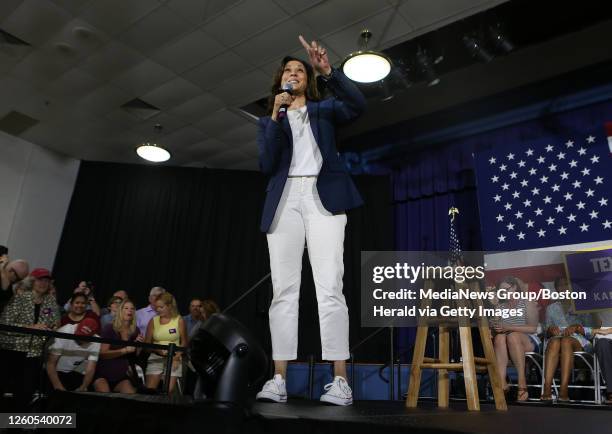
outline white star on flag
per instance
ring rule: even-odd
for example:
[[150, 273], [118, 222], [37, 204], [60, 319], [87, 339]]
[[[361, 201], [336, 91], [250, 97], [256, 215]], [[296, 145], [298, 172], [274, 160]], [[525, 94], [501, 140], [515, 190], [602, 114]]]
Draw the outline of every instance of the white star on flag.
[[594, 143], [595, 141], [595, 137], [591, 135], [589, 136], [588, 136], [586, 140], [588, 144], [589, 143]]
[[584, 223], [580, 226], [581, 231], [583, 232], [588, 231], [588, 228], [590, 226]]

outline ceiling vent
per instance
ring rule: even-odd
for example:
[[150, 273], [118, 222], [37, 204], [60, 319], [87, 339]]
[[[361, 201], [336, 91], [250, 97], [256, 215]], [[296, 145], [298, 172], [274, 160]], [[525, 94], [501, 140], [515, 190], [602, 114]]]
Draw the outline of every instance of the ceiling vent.
[[11, 111], [1, 118], [0, 119], [0, 130], [12, 135], [16, 136], [24, 132], [33, 126], [39, 123], [39, 120], [30, 117], [22, 113], [15, 111]]
[[141, 119], [146, 120], [160, 113], [160, 109], [138, 98], [136, 98], [122, 105], [121, 108], [131, 114]]

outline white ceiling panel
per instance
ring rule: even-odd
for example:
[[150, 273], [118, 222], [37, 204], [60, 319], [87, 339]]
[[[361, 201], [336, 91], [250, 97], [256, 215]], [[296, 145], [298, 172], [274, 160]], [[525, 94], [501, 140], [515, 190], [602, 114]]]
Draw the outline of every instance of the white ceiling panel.
[[372, 33], [372, 37], [369, 42], [368, 47], [372, 49], [382, 49], [388, 46], [388, 41], [396, 40], [414, 30], [405, 19], [393, 9], [389, 9], [367, 18], [340, 31], [330, 34], [323, 39], [322, 43], [332, 49], [343, 57], [362, 48], [359, 46], [361, 31], [365, 28], [369, 29]]
[[296, 14], [304, 11], [307, 9], [317, 5], [324, 2], [326, 0], [274, 0], [278, 5], [278, 6], [291, 15], [295, 15]]
[[220, 85], [210, 91], [211, 93], [231, 106], [242, 106], [267, 95], [271, 80], [269, 76], [257, 69], [230, 80], [225, 81]]
[[91, 0], [50, 0], [55, 4], [75, 15], [84, 8], [84, 6]]
[[10, 15], [22, 4], [24, 0], [2, 0], [0, 3], [0, 22]]
[[215, 138], [207, 138], [207, 139], [200, 141], [185, 148], [185, 151], [190, 154], [197, 155], [201, 157], [214, 155], [215, 154], [219, 154], [227, 151], [229, 148], [227, 144]]
[[114, 111], [122, 105], [130, 100], [131, 96], [127, 92], [112, 85], [108, 84], [97, 88], [75, 101], [75, 106], [82, 110], [98, 115], [102, 115]]
[[212, 19], [223, 11], [242, 1], [240, 0], [169, 0], [165, 4], [185, 19], [190, 21], [195, 24], [199, 24]]
[[112, 41], [99, 49], [84, 61], [79, 67], [86, 72], [102, 81], [108, 81], [120, 73], [134, 66], [143, 61], [145, 57], [137, 51], [118, 41]]
[[98, 28], [112, 35], [114, 35], [125, 30], [132, 24], [152, 11], [160, 7], [160, 3], [153, 0], [104, 0], [102, 1], [97, 0], [90, 1], [80, 13], [81, 17]]
[[194, 125], [210, 136], [217, 136], [221, 135], [228, 130], [231, 129], [246, 125], [247, 121], [240, 116], [225, 109], [223, 109], [205, 117]]
[[216, 86], [221, 81], [230, 79], [242, 73], [251, 67], [249, 63], [233, 52], [228, 50], [216, 57], [183, 74], [186, 78], [205, 90], [208, 90]]
[[194, 25], [178, 16], [167, 7], [162, 7], [155, 10], [136, 23], [119, 37], [120, 40], [144, 53], [149, 53], [155, 50], [160, 46], [169, 42], [192, 29]]
[[72, 15], [63, 9], [47, 0], [24, 0], [19, 7], [14, 10], [1, 24], [2, 29], [35, 46], [39, 46], [43, 44], [56, 32], [63, 26], [72, 19]]
[[281, 57], [291, 51], [300, 50], [305, 54], [305, 52], [301, 46], [298, 37], [300, 33], [309, 34], [313, 32], [305, 26], [301, 26], [296, 22], [292, 20], [287, 20], [266, 31], [262, 32], [233, 48], [235, 52], [252, 63], [258, 65], [264, 63], [280, 56]]
[[45, 88], [44, 93], [56, 97], [63, 97], [69, 100], [78, 100], [81, 96], [93, 91], [100, 83], [96, 79], [85, 72], [75, 68], [63, 74], [57, 79], [52, 82], [49, 86]]
[[117, 125], [122, 127], [126, 130], [131, 130], [136, 126], [143, 122], [143, 120], [131, 114], [120, 108], [119, 108], [104, 115], [104, 118], [111, 120]]
[[225, 50], [224, 46], [200, 30], [196, 30], [172, 42], [163, 46], [151, 54], [151, 57], [159, 63], [176, 72], [181, 73], [198, 65], [220, 54]]
[[141, 99], [163, 110], [169, 109], [185, 102], [200, 95], [203, 91], [197, 86], [181, 77], [178, 77], [163, 84], [149, 92], [141, 96]]
[[295, 16], [294, 19], [309, 26], [315, 33], [304, 35], [307, 40], [317, 39], [360, 20], [386, 9], [390, 8], [389, 4], [383, 1], [365, 1], [343, 0], [333, 0], [324, 2], [305, 11]]
[[57, 78], [63, 73], [70, 69], [78, 63], [77, 59], [61, 56], [41, 50], [37, 50], [28, 55], [24, 58], [15, 66], [11, 72], [12, 75], [20, 79], [27, 81], [36, 86], [42, 88]]
[[220, 154], [216, 154], [206, 158], [206, 163], [208, 167], [215, 168], [224, 168], [229, 166], [227, 165], [232, 165], [239, 164], [252, 159], [253, 158], [239, 151], [235, 150], [229, 150]]
[[111, 83], [127, 91], [131, 92], [134, 96], [139, 96], [168, 81], [176, 77], [174, 73], [166, 68], [150, 60], [146, 60], [122, 73], [113, 79]]
[[[161, 139], [163, 135], [168, 134], [179, 129], [187, 126], [190, 123], [184, 119], [164, 113], [161, 113], [144, 121], [129, 131], [140, 136], [142, 140], [152, 140], [157, 138]], [[158, 132], [154, 126], [158, 124], [162, 126], [162, 133]]]
[[[273, 2], [269, 1], [263, 2], [259, 0], [245, 0], [215, 18], [203, 26], [203, 30], [208, 34], [227, 46], [232, 46], [269, 27], [274, 25], [287, 18], [288, 14], [281, 9]], [[229, 33], [227, 29], [233, 29]]]
[[257, 143], [255, 139], [255, 136], [252, 136], [250, 141], [245, 143], [238, 146], [237, 150], [256, 159], [258, 159], [259, 150], [258, 149]]
[[169, 110], [170, 113], [176, 116], [187, 120], [190, 122], [195, 122], [203, 117], [216, 111], [224, 107], [223, 101], [209, 93], [204, 93], [183, 103]]
[[70, 57], [83, 58], [89, 56], [109, 41], [109, 37], [103, 32], [95, 28], [90, 24], [78, 18], [69, 21], [50, 38], [43, 44], [42, 48], [51, 52], [57, 53], [57, 55]]
[[156, 142], [168, 149], [171, 153], [177, 153], [186, 148], [207, 138], [207, 136], [200, 130], [191, 126], [186, 126], [163, 136]]
[[215, 136], [219, 139], [233, 147], [239, 147], [253, 141], [256, 137], [257, 131], [257, 125], [249, 123], [245, 124], [245, 125], [233, 128], [228, 130], [222, 134]]

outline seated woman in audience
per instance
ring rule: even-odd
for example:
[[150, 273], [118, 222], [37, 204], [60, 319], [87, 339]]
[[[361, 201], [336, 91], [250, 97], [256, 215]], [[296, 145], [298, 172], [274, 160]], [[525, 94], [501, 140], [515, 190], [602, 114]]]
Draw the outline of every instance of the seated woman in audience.
[[[499, 308], [514, 309], [522, 309], [524, 315], [496, 320], [492, 326], [494, 334], [494, 344], [498, 371], [504, 391], [508, 391], [509, 387], [506, 381], [508, 362], [510, 358], [517, 371], [518, 379], [518, 386], [517, 401], [525, 401], [529, 398], [525, 370], [525, 353], [533, 351], [539, 346], [540, 341], [536, 334], [538, 326], [538, 313], [536, 303], [522, 298], [518, 300], [499, 300], [495, 299], [491, 302]], [[525, 291], [518, 279], [509, 276], [502, 279], [498, 284], [497, 289], [504, 289], [508, 292]]]
[[108, 308], [108, 312], [103, 315], [100, 319], [102, 329], [104, 329], [108, 324], [112, 324], [116, 315], [117, 311], [123, 300], [121, 297], [116, 296], [112, 296], [107, 304]]
[[70, 301], [70, 308], [66, 314], [61, 318], [61, 325], [72, 324], [76, 324], [86, 318], [90, 318], [98, 322], [98, 329], [100, 329], [99, 325], [100, 321], [98, 315], [92, 311], [86, 310], [87, 306], [88, 300], [86, 295], [82, 293], [74, 294]]
[[[117, 346], [104, 343], [101, 347], [99, 360], [96, 372], [96, 378], [94, 382], [94, 387], [97, 392], [114, 392], [134, 394], [136, 390], [130, 378], [130, 358], [141, 351], [133, 346]], [[134, 304], [129, 300], [124, 300], [119, 306], [116, 314], [112, 323], [105, 326], [102, 331], [101, 337], [111, 339], [142, 342], [143, 338], [136, 326], [136, 310]]]
[[[100, 349], [100, 343], [65, 339], [55, 339], [49, 350], [46, 369], [50, 381], [54, 390], [69, 391], [86, 391], [93, 380]], [[76, 324], [67, 324], [61, 327], [56, 331], [64, 333], [71, 333], [78, 336], [93, 336], [97, 334], [99, 325], [97, 321], [91, 318], [87, 318]]]
[[[552, 401], [551, 391], [553, 378], [560, 361], [561, 375], [561, 383], [558, 401], [569, 401], [568, 388], [573, 362], [573, 353], [577, 351], [592, 351], [592, 345], [589, 339], [592, 335], [592, 329], [596, 326], [597, 320], [590, 314], [576, 314], [573, 310], [572, 300], [563, 300], [548, 305], [546, 312], [546, 331], [547, 339], [545, 354], [545, 379], [541, 401]], [[568, 290], [568, 285], [565, 277], [560, 277], [555, 280], [555, 289], [559, 292], [564, 292]]]
[[606, 388], [605, 403], [612, 406], [612, 309], [607, 309], [609, 310], [599, 312], [598, 315], [601, 323], [601, 327], [592, 331], [595, 336], [595, 349], [602, 375], [606, 383]]
[[[158, 315], [153, 317], [148, 323], [145, 342], [163, 345], [174, 344], [178, 346], [187, 346], [188, 340], [187, 332], [185, 322], [179, 313], [175, 299], [170, 293], [165, 292], [156, 300], [156, 308]], [[151, 350], [146, 371], [146, 386], [151, 389], [155, 389], [158, 387], [161, 377], [165, 373], [167, 350]], [[179, 352], [174, 355], [171, 372], [171, 378], [168, 389], [171, 393], [176, 384], [177, 378], [181, 377], [182, 373], [182, 353]]]
[[[0, 391], [4, 389], [7, 383], [11, 382], [16, 386], [13, 390], [18, 410], [25, 410], [39, 384], [41, 364], [41, 357], [46, 337], [14, 333], [0, 333], [0, 383]], [[13, 297], [0, 316], [0, 322], [4, 324], [42, 330], [53, 330], [59, 326], [59, 307], [52, 296], [48, 294], [49, 283], [51, 276], [48, 270], [39, 268], [32, 271], [33, 282], [31, 291], [26, 291]]]

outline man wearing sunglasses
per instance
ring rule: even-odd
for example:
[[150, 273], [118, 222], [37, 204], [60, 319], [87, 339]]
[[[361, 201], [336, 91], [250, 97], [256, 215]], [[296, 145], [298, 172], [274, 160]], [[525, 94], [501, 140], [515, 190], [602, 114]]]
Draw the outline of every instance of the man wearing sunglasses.
[[8, 255], [8, 250], [5, 246], [0, 246], [0, 311], [13, 295], [12, 288], [14, 284], [24, 279], [29, 274], [29, 266], [27, 262], [23, 260], [10, 261]]

